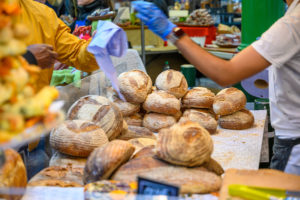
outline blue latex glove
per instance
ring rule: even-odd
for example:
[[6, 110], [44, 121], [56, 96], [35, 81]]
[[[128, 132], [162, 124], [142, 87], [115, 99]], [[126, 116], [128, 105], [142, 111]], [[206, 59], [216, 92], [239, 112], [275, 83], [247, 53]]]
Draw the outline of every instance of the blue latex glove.
[[133, 1], [132, 4], [134, 8], [138, 13], [136, 16], [144, 22], [148, 27], [148, 28], [159, 36], [164, 40], [168, 40], [166, 38], [171, 32], [176, 25], [169, 21], [163, 12], [154, 4], [149, 2], [141, 1]]

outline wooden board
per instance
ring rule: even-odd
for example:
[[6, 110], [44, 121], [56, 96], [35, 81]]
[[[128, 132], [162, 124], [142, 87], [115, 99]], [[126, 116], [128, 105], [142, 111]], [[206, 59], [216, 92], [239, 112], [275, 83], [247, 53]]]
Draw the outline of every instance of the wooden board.
[[266, 110], [257, 110], [251, 111], [253, 114], [255, 119], [255, 123], [253, 127], [249, 129], [243, 130], [229, 130], [218, 127], [217, 134], [212, 136], [214, 143], [214, 151], [212, 157], [220, 163], [225, 170], [230, 168], [243, 169], [258, 169], [259, 166], [262, 144], [265, 122], [267, 114]]

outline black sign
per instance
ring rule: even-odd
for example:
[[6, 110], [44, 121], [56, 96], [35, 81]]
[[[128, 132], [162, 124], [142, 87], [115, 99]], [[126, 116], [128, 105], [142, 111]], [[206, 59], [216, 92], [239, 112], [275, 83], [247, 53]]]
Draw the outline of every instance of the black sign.
[[138, 192], [137, 190], [138, 196], [137, 200], [146, 199], [151, 199], [151, 196], [156, 196], [161, 195], [165, 196], [169, 199], [176, 200], [179, 194], [179, 187], [172, 185], [144, 178], [140, 177], [138, 177]]

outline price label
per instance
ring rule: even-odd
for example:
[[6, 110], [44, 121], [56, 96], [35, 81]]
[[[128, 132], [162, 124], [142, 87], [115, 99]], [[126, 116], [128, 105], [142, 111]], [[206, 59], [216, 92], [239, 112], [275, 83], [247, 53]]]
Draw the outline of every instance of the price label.
[[[162, 196], [162, 200], [163, 199], [166, 199], [171, 200], [169, 199], [176, 200], [179, 194], [179, 187], [172, 185], [156, 181], [148, 179], [142, 177], [138, 177], [138, 192], [137, 190], [138, 196], [137, 200], [145, 199], [147, 196], [147, 199], [151, 199], [152, 196]], [[165, 198], [163, 198], [164, 195]]]

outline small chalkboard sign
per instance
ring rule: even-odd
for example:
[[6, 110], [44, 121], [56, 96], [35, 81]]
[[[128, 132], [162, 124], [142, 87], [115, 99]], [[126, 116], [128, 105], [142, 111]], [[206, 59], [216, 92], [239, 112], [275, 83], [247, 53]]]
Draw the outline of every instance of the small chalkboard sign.
[[179, 195], [179, 187], [172, 185], [156, 181], [148, 179], [149, 178], [138, 177], [138, 192], [137, 190], [138, 196], [137, 200], [145, 199], [145, 198], [141, 196], [139, 198], [139, 195], [144, 195], [149, 197], [152, 196], [160, 196], [162, 195], [168, 197], [167, 199], [173, 199], [171, 200], [177, 199], [177, 198]]

